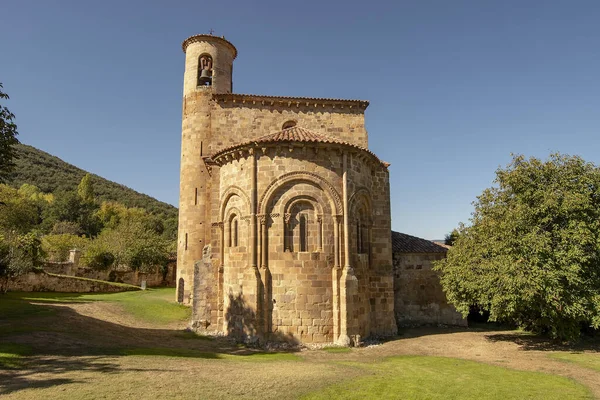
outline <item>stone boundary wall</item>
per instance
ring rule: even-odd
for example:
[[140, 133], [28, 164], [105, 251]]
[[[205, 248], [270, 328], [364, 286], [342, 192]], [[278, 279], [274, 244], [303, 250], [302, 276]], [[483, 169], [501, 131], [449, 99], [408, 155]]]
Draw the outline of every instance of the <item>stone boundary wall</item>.
[[61, 292], [72, 293], [109, 292], [119, 292], [136, 290], [140, 289], [133, 286], [127, 285], [118, 285], [73, 277], [50, 274], [42, 271], [40, 272], [32, 272], [18, 276], [18, 277], [8, 280], [7, 285], [8, 291], [39, 292]]
[[395, 310], [396, 320], [399, 327], [406, 327], [431, 324], [438, 325], [467, 326], [467, 320], [448, 303], [441, 286], [438, 273], [432, 270], [433, 262], [445, 258], [445, 253], [395, 253], [393, 253]]
[[133, 271], [127, 268], [111, 269], [104, 271], [96, 270], [78, 265], [70, 260], [66, 262], [47, 262], [42, 269], [46, 272], [63, 275], [128, 284], [138, 286], [140, 286], [145, 279], [147, 287], [176, 287], [176, 261], [170, 262], [167, 267], [167, 273], [163, 276], [161, 268], [157, 267], [152, 273], [141, 273], [138, 271]]

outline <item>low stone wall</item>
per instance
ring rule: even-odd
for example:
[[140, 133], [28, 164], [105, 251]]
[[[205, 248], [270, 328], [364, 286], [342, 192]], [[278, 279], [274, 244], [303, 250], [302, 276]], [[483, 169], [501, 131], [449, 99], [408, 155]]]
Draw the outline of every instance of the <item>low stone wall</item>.
[[169, 263], [167, 272], [163, 278], [163, 271], [158, 267], [152, 273], [141, 273], [137, 271], [112, 269], [104, 271], [100, 271], [89, 268], [78, 266], [70, 262], [48, 262], [44, 267], [44, 271], [57, 274], [101, 280], [113, 282], [124, 283], [137, 286], [140, 286], [145, 279], [147, 287], [156, 287], [160, 286], [175, 287], [176, 266], [176, 262]]
[[393, 253], [394, 277], [395, 313], [398, 326], [409, 326], [431, 324], [437, 324], [461, 326], [467, 326], [467, 320], [448, 303], [445, 294], [442, 289], [437, 272], [432, 270], [433, 262], [444, 258], [446, 253]]
[[8, 281], [7, 286], [8, 291], [41, 292], [57, 292], [78, 293], [101, 292], [120, 292], [140, 289], [132, 286], [119, 285], [67, 276], [50, 274], [43, 272], [31, 272], [17, 277]]

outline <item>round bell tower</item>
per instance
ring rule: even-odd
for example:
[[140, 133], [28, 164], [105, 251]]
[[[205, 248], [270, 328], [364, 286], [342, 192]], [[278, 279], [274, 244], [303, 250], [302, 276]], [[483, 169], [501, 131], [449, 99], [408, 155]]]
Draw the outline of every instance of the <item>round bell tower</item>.
[[236, 48], [226, 38], [205, 34], [199, 34], [186, 39], [182, 45], [185, 56], [182, 125], [178, 242], [177, 261], [177, 301], [190, 305], [193, 296], [194, 274], [194, 265], [203, 259], [203, 251], [210, 243], [210, 176], [204, 161], [211, 143], [211, 102], [213, 94], [232, 93], [232, 75], [233, 61], [237, 55]]

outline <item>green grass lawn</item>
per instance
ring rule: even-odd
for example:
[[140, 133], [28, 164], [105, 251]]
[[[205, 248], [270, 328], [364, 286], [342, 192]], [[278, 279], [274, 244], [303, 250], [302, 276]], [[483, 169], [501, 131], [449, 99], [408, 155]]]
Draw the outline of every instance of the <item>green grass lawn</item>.
[[306, 395], [303, 399], [478, 399], [588, 399], [593, 397], [585, 387], [566, 378], [541, 373], [517, 371], [476, 362], [450, 358], [418, 356], [393, 357], [373, 364], [351, 364], [366, 369], [365, 377], [342, 382]]
[[0, 369], [8, 369], [21, 367], [23, 363], [23, 357], [27, 355], [31, 354], [31, 348], [28, 346], [10, 343], [0, 343]]
[[[367, 349], [350, 349], [331, 346], [313, 352], [265, 352], [236, 344], [223, 338], [201, 336], [179, 328], [190, 319], [191, 309], [174, 302], [174, 288], [104, 294], [42, 293], [10, 293], [0, 296], [0, 398], [19, 400], [37, 398], [70, 399], [118, 398], [123, 399], [149, 397], [153, 399], [190, 398], [227, 399], [231, 398], [382, 399], [591, 399], [589, 389], [572, 380], [551, 374], [521, 371], [461, 359], [425, 356], [397, 356], [394, 352], [372, 353]], [[574, 354], [557, 351], [552, 357], [600, 370], [599, 360], [595, 354]]]
[[577, 353], [557, 352], [550, 354], [551, 358], [557, 359], [562, 361], [574, 363], [586, 368], [592, 369], [600, 372], [600, 352], [592, 353]]
[[129, 315], [146, 322], [158, 324], [165, 324], [176, 321], [187, 320], [191, 317], [191, 308], [178, 304], [174, 302], [174, 288], [159, 288], [142, 291], [133, 291], [114, 293], [70, 293], [48, 292], [33, 292], [29, 293], [17, 292], [9, 292], [0, 298], [0, 318], [23, 318], [23, 316], [39, 316], [52, 314], [54, 310], [40, 307], [34, 303], [76, 303], [98, 301], [111, 302], [120, 304]]

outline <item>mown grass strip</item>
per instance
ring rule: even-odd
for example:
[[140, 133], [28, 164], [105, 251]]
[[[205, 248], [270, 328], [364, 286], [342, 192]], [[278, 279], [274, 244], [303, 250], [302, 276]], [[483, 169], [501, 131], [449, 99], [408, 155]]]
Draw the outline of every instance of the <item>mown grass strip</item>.
[[557, 353], [552, 353], [548, 356], [559, 361], [574, 363], [581, 366], [585, 368], [592, 369], [600, 372], [600, 352], [590, 353], [589, 352], [583, 353], [575, 353], [555, 352]]
[[154, 347], [150, 348], [141, 348], [123, 349], [119, 353], [126, 356], [152, 356], [175, 357], [189, 358], [212, 359], [239, 361], [261, 362], [280, 361], [300, 361], [304, 359], [297, 355], [290, 353], [268, 353], [260, 352], [237, 354], [228, 354], [212, 352], [207, 352], [191, 349], [173, 348]]
[[430, 399], [456, 400], [461, 399], [541, 399], [545, 400], [584, 399], [593, 398], [588, 389], [582, 385], [563, 377], [535, 372], [520, 371], [464, 360], [449, 358], [421, 356], [404, 356], [389, 358], [382, 362], [367, 364], [351, 363], [355, 366], [360, 366], [368, 371], [368, 376], [348, 381], [343, 381], [324, 389], [307, 394], [303, 399]]
[[351, 349], [347, 347], [335, 346], [327, 346], [325, 347], [324, 347], [320, 350], [330, 353], [347, 353], [351, 352]]
[[[166, 324], [179, 321], [188, 321], [191, 317], [191, 308], [182, 305], [175, 302], [175, 288], [160, 288], [141, 291], [129, 291], [114, 293], [70, 293], [48, 292], [10, 292], [1, 297], [0, 308], [0, 320], [6, 316], [10, 318], [39, 314], [55, 312], [36, 303], [80, 303], [96, 301], [103, 301], [121, 304], [125, 312], [142, 321], [157, 324]], [[5, 305], [5, 300], [11, 303]], [[2, 313], [6, 309], [6, 314]]]
[[28, 346], [18, 344], [10, 343], [0, 343], [0, 369], [15, 369], [21, 367], [23, 363], [22, 358], [27, 355], [31, 354], [31, 348]]

